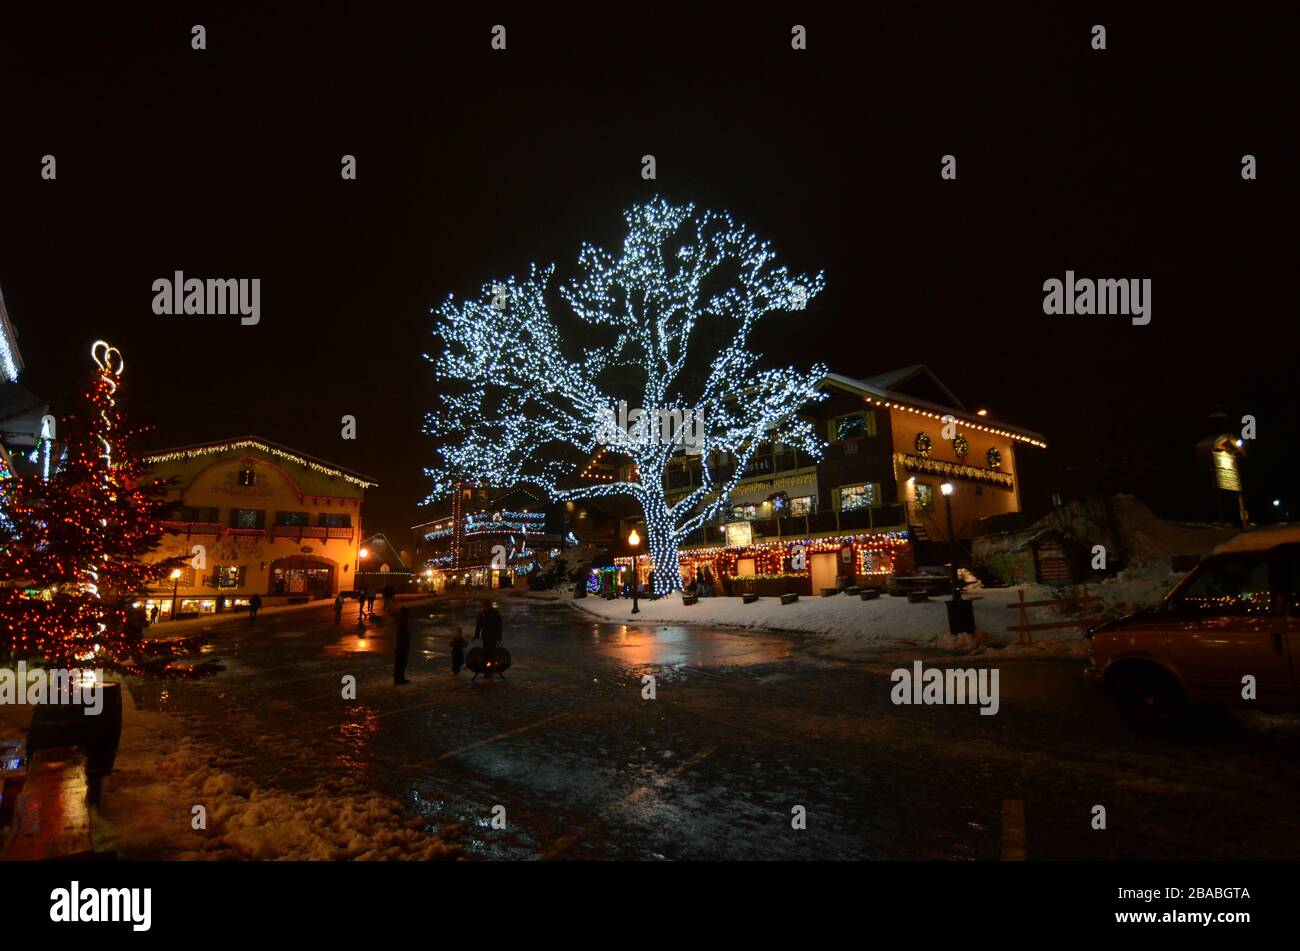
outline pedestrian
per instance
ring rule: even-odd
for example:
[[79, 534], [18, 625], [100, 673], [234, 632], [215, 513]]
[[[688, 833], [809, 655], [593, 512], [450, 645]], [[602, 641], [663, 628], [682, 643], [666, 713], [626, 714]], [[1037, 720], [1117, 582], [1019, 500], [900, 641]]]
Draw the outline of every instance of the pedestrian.
[[217, 614], [223, 613], [226, 605], [226, 599], [224, 595], [219, 595], [216, 600], [216, 604], [215, 609]]
[[394, 685], [403, 685], [411, 683], [405, 676], [411, 642], [410, 621], [410, 607], [403, 607], [400, 614], [397, 629], [395, 652]]
[[368, 608], [367, 612], [369, 616], [373, 617], [374, 611], [374, 605], [378, 592], [369, 592], [367, 597], [368, 603]]
[[255, 623], [256, 617], [262, 603], [262, 600], [259, 593], [254, 593], [249, 602], [249, 621], [250, 625]]
[[390, 609], [390, 604], [395, 603], [395, 598], [396, 594], [395, 587], [390, 583], [383, 588], [383, 609], [386, 614]]
[[[495, 607], [490, 599], [483, 599], [476, 620], [475, 640], [482, 639], [484, 648], [485, 665], [489, 664], [502, 637], [503, 622], [499, 610]], [[492, 673], [488, 668], [485, 679], [491, 679]]]
[[358, 622], [360, 624], [364, 622], [365, 614], [366, 597], [367, 593], [365, 587], [361, 586], [355, 593], [359, 605]]
[[452, 669], [454, 675], [458, 675], [464, 665], [465, 657], [465, 650], [467, 643], [463, 635], [462, 628], [458, 626], [454, 628], [454, 635], [450, 642], [452, 650]]
[[335, 626], [339, 625], [341, 621], [341, 617], [344, 605], [344, 598], [341, 590], [336, 596], [334, 603], [334, 610]]
[[150, 614], [150, 623], [154, 624], [158, 623], [160, 611], [160, 604], [154, 604]]

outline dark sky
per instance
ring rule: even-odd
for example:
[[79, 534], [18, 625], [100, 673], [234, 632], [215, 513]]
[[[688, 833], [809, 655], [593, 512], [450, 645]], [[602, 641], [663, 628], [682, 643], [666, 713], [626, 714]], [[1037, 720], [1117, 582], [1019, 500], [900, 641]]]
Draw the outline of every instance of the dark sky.
[[[431, 4], [377, 13], [369, 3], [242, 14], [216, 4], [16, 13], [8, 4], [0, 16], [0, 280], [30, 368], [22, 381], [66, 414], [87, 373], [89, 342], [103, 335], [126, 353], [129, 407], [162, 447], [254, 432], [377, 477], [366, 526], [404, 540], [426, 489], [420, 472], [432, 449], [419, 424], [432, 399], [428, 306], [539, 261], [570, 275], [580, 241], [617, 242], [626, 205], [654, 194], [728, 210], [773, 242], [792, 270], [826, 270], [828, 290], [800, 315], [774, 315], [759, 341], [782, 359], [861, 376], [924, 361], [969, 405], [1046, 434], [1051, 448], [1026, 463], [1026, 503], [1038, 505], [1048, 492], [1129, 488], [1171, 516], [1210, 517], [1207, 477], [1190, 452], [1214, 403], [1259, 418], [1248, 474], [1252, 510], [1293, 491], [1300, 428], [1295, 421], [1294, 142], [1287, 136], [1296, 92], [1288, 33], [1246, 4], [1210, 19], [1180, 19], [1094, 4], [917, 5], [912, 9], [729, 5], [725, 14], [644, 2], [622, 14], [471, 5], [468, 17]], [[150, 284], [178, 269], [197, 277], [261, 277], [262, 324], [243, 328], [235, 318], [155, 317]], [[1143, 328], [1121, 318], [1043, 316], [1041, 283], [1068, 270], [1087, 277], [1152, 278], [1152, 323]], [[1241, 181], [1240, 156], [1258, 155], [1260, 181]], [[790, 50], [791, 23], [808, 26], [809, 50]], [[939, 180], [941, 154], [957, 155], [958, 181]], [[342, 154], [358, 156], [359, 181], [340, 180]], [[1108, 50], [1089, 49], [1091, 24], [1108, 26]], [[341, 415], [358, 417], [359, 440], [340, 440]], [[493, 23], [508, 28], [507, 52], [489, 50]], [[58, 181], [40, 181], [40, 157], [57, 156]], [[191, 24], [207, 26], [208, 50], [190, 50]], [[658, 181], [640, 179], [640, 156], [657, 156]]]

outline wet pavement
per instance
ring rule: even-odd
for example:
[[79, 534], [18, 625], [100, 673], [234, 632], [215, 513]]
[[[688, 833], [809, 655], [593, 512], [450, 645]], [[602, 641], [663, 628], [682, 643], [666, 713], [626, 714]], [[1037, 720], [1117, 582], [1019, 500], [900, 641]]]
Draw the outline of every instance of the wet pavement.
[[[1022, 853], [1029, 859], [1295, 858], [1300, 855], [1300, 717], [1209, 713], [1173, 735], [1143, 738], [1127, 726], [1082, 683], [1081, 660], [1000, 662], [1001, 710], [983, 717], [975, 706], [894, 706], [889, 673], [917, 658], [945, 667], [987, 666], [990, 661], [910, 651], [853, 664], [828, 658], [814, 639], [665, 625], [597, 622], [563, 604], [502, 599], [505, 639], [515, 664], [503, 682], [451, 675], [448, 640], [457, 623], [472, 637], [475, 602], [448, 598], [417, 606], [408, 686], [391, 683], [395, 615], [359, 631], [353, 604], [338, 629], [328, 607], [263, 618], [256, 627], [221, 625], [210, 649], [229, 669], [211, 680], [135, 684], [136, 704], [178, 715], [220, 768], [296, 793], [322, 787], [390, 794], [480, 857], [591, 859], [993, 859]], [[357, 677], [357, 700], [341, 699], [343, 676]], [[1106, 807], [1106, 830], [1091, 828], [1096, 804]], [[655, 676], [655, 699], [642, 699], [645, 674]], [[791, 828], [795, 806], [806, 809], [806, 829]], [[506, 829], [492, 828], [493, 807], [505, 808]]]

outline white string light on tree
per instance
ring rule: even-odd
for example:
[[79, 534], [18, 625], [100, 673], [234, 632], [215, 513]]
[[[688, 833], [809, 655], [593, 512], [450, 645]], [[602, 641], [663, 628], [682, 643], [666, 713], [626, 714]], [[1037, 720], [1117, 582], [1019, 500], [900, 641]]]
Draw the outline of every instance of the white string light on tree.
[[[756, 321], [772, 311], [800, 311], [824, 288], [824, 275], [796, 276], [776, 264], [772, 247], [723, 212], [702, 211], [657, 198], [626, 211], [627, 233], [620, 253], [584, 243], [579, 251], [579, 277], [557, 288], [577, 321], [578, 333], [563, 334], [547, 298], [554, 267], [530, 266], [527, 277], [486, 280], [475, 298], [458, 301], [451, 295], [436, 311], [435, 335], [444, 345], [431, 359], [439, 386], [439, 407], [427, 415], [424, 430], [438, 440], [440, 463], [426, 471], [433, 481], [429, 503], [466, 480], [504, 486], [532, 482], [557, 502], [614, 495], [630, 495], [641, 505], [658, 594], [681, 587], [678, 550], [685, 539], [720, 513], [760, 444], [774, 440], [819, 457], [824, 443], [795, 411], [826, 396], [817, 388], [826, 368], [758, 369], [760, 355], [748, 349]], [[630, 462], [620, 477], [588, 485], [576, 476], [590, 472], [618, 401], [641, 408], [647, 419], [677, 410], [696, 421], [692, 449], [702, 457], [699, 483], [670, 506], [665, 497], [667, 467], [685, 451], [680, 438], [619, 438], [616, 447]], [[690, 348], [702, 338], [723, 342], [702, 361]]]

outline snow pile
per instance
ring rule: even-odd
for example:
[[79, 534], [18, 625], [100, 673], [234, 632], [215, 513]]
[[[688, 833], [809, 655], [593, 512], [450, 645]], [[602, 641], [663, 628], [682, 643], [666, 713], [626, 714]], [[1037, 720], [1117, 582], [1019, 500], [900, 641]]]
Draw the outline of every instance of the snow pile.
[[[128, 690], [124, 690], [124, 721], [122, 741], [114, 771], [104, 782], [95, 835], [98, 850], [115, 850], [125, 858], [308, 860], [442, 859], [459, 857], [461, 849], [423, 831], [423, 820], [408, 817], [398, 801], [375, 793], [344, 794], [320, 788], [305, 796], [259, 787], [210, 764], [171, 716], [135, 709]], [[195, 805], [206, 809], [206, 829], [192, 829]]]
[[[806, 597], [786, 606], [776, 598], [763, 598], [747, 606], [740, 598], [701, 598], [694, 606], [683, 605], [679, 594], [657, 600], [639, 600], [640, 614], [631, 616], [631, 600], [590, 598], [571, 602], [575, 608], [602, 619], [627, 623], [683, 623], [808, 634], [826, 641], [836, 655], [863, 655], [908, 645], [956, 651], [998, 651], [1005, 656], [1082, 655], [1085, 645], [1082, 627], [1032, 632], [1032, 644], [1021, 644], [1019, 634], [1006, 628], [1019, 623], [1017, 590], [1023, 590], [1025, 602], [1081, 598], [1082, 587], [1061, 588], [1035, 584], [1014, 588], [971, 589], [967, 594], [974, 606], [976, 635], [950, 636], [944, 598], [911, 604], [906, 598], [884, 595], [868, 602], [843, 594], [826, 597]], [[1091, 615], [1109, 617], [1155, 604], [1180, 576], [1163, 567], [1150, 566], [1121, 573], [1115, 578], [1087, 586], [1087, 592], [1095, 601]], [[1077, 606], [1034, 608], [1026, 610], [1030, 624], [1084, 616]]]

